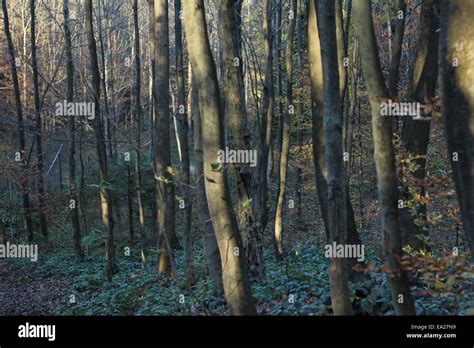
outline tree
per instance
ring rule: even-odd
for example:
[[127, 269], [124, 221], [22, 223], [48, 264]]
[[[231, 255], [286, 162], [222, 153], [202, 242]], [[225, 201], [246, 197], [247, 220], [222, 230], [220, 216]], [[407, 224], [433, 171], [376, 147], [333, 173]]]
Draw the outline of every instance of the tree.
[[[328, 170], [327, 178], [329, 243], [343, 245], [347, 244], [347, 221], [345, 179], [343, 156], [343, 141], [342, 134], [343, 120], [340, 102], [339, 77], [339, 65], [334, 63], [338, 58], [336, 32], [336, 11], [334, 2], [328, 1], [319, 1], [317, 5], [318, 9], [318, 21], [321, 44], [321, 53], [323, 73], [324, 96], [323, 119], [326, 144], [325, 151]], [[351, 315], [352, 313], [346, 268], [347, 264], [344, 258], [333, 258], [329, 259], [329, 275], [332, 307], [335, 315]]]
[[[76, 175], [77, 177], [75, 157], [76, 149], [76, 121], [74, 117], [69, 117], [69, 136], [70, 140], [69, 155], [69, 173], [70, 195], [70, 199], [73, 204], [71, 208], [71, 218], [73, 230], [73, 239], [76, 256], [81, 260], [83, 259], [83, 251], [81, 247], [81, 233], [79, 215], [79, 204], [77, 190]], [[74, 65], [73, 58], [71, 32], [70, 27], [69, 4], [69, 0], [63, 0], [64, 31], [67, 68], [67, 102], [73, 102], [74, 96]]]
[[372, 8], [369, 0], [361, 0], [354, 3], [353, 14], [356, 31], [360, 44], [360, 55], [362, 63], [362, 69], [366, 80], [371, 107], [373, 136], [378, 193], [381, 210], [381, 216], [384, 241], [384, 255], [390, 270], [390, 287], [396, 313], [400, 315], [413, 315], [414, 311], [407, 274], [400, 266], [399, 261], [402, 255], [398, 203], [397, 181], [395, 167], [395, 160], [392, 139], [392, 123], [390, 119], [381, 115], [380, 110], [381, 101], [389, 97], [387, 88], [383, 78], [372, 20]]
[[288, 28], [286, 51], [286, 70], [287, 74], [286, 89], [286, 109], [280, 117], [283, 117], [282, 138], [282, 144], [280, 153], [281, 157], [279, 164], [279, 179], [277, 197], [277, 203], [275, 211], [274, 249], [277, 260], [283, 259], [284, 252], [282, 231], [283, 227], [283, 210], [286, 184], [291, 132], [291, 128], [292, 116], [294, 112], [293, 97], [293, 44], [297, 13], [297, 0], [292, 0], [291, 5]]
[[39, 86], [37, 55], [36, 42], [36, 27], [35, 4], [35, 0], [30, 0], [31, 28], [31, 60], [33, 80], [34, 94], [35, 126], [36, 151], [37, 163], [36, 181], [38, 194], [40, 229], [42, 235], [46, 238], [48, 233], [47, 228], [46, 209], [43, 174], [43, 162], [42, 139], [42, 129], [41, 106]]
[[474, 2], [455, 0], [451, 1], [441, 0], [440, 27], [440, 44], [439, 57], [442, 110], [444, 115], [446, 135], [448, 147], [448, 153], [453, 171], [456, 190], [458, 196], [464, 228], [471, 252], [471, 262], [474, 263], [474, 119], [474, 92], [472, 62], [473, 55], [472, 51], [474, 35], [474, 31], [470, 21], [474, 12]]
[[5, 34], [7, 41], [8, 50], [10, 59], [10, 65], [14, 92], [17, 117], [17, 123], [19, 138], [19, 152], [20, 156], [22, 173], [20, 178], [22, 195], [23, 211], [25, 220], [26, 230], [29, 242], [33, 242], [33, 225], [31, 215], [27, 167], [25, 148], [26, 148], [25, 131], [21, 98], [17, 71], [16, 64], [15, 49], [10, 30], [10, 25], [7, 5], [6, 0], [2, 0], [2, 7], [4, 27]]
[[199, 223], [202, 232], [204, 252], [206, 258], [208, 271], [216, 293], [223, 294], [222, 271], [221, 260], [217, 241], [208, 207], [205, 188], [203, 168], [203, 154], [201, 117], [199, 109], [199, 98], [196, 84], [193, 77], [191, 67], [189, 70], [189, 81], [192, 81], [189, 102], [189, 112], [192, 116], [193, 123], [194, 145], [194, 158], [196, 190], [198, 203], [197, 208]]
[[263, 7], [263, 25], [264, 37], [265, 59], [265, 79], [263, 89], [263, 110], [260, 125], [260, 135], [261, 139], [257, 178], [259, 185], [256, 194], [256, 211], [257, 221], [260, 223], [262, 231], [264, 231], [268, 222], [268, 210], [267, 206], [268, 190], [268, 182], [267, 177], [268, 161], [273, 135], [273, 114], [274, 110], [273, 55], [272, 30], [272, 22], [271, 18], [272, 12], [272, 2], [269, 0], [264, 0]]
[[[247, 132], [246, 115], [246, 107], [243, 93], [244, 91], [242, 71], [241, 66], [242, 58], [240, 54], [237, 24], [237, 10], [240, 0], [224, 0], [218, 2], [218, 26], [222, 46], [223, 94], [225, 109], [225, 115], [229, 128], [230, 137], [229, 146], [233, 149], [250, 151]], [[245, 251], [247, 257], [250, 277], [255, 280], [263, 280], [265, 275], [262, 242], [262, 231], [256, 222], [254, 211], [251, 206], [253, 190], [253, 184], [252, 172], [248, 163], [238, 163], [230, 168], [235, 175], [238, 193], [238, 219]]]
[[145, 215], [142, 194], [142, 183], [141, 154], [142, 156], [141, 147], [142, 119], [141, 98], [141, 69], [140, 46], [140, 36], [138, 16], [138, 0], [134, 0], [132, 8], [134, 21], [135, 67], [135, 107], [136, 129], [136, 140], [135, 147], [136, 155], [135, 166], [136, 188], [136, 194], [137, 198], [141, 244], [142, 242], [141, 251], [142, 266], [144, 267], [146, 263], [146, 244], [145, 221]]
[[[421, 103], [432, 102], [435, 96], [435, 91], [438, 75], [439, 21], [436, 13], [439, 9], [439, 1], [430, 0], [422, 2], [416, 49], [414, 56], [414, 63], [410, 75], [407, 96], [409, 100]], [[431, 122], [430, 117], [423, 117], [416, 119], [405, 116], [402, 131], [402, 142], [406, 151], [415, 165], [413, 176], [422, 182], [416, 189], [422, 198], [426, 197], [426, 191], [424, 181], [426, 177], [426, 157], [428, 150]], [[402, 245], [409, 245], [417, 249], [428, 247], [422, 237], [428, 234], [427, 226], [422, 224], [427, 221], [427, 207], [423, 199], [418, 203], [415, 214], [408, 207], [400, 210]], [[404, 190], [405, 199], [414, 199], [407, 186]], [[417, 224], [416, 219], [424, 222]]]
[[171, 271], [171, 259], [172, 255], [171, 244], [174, 237], [174, 191], [173, 176], [174, 172], [171, 166], [170, 141], [169, 107], [170, 103], [169, 90], [169, 67], [170, 61], [169, 54], [168, 3], [164, 0], [154, 0], [154, 35], [153, 39], [155, 43], [154, 60], [155, 73], [153, 82], [154, 94], [153, 92], [155, 114], [154, 123], [154, 151], [156, 194], [157, 199], [158, 239], [159, 254], [158, 265], [158, 273]]
[[[319, 203], [327, 238], [329, 239], [328, 204], [327, 182], [328, 168], [325, 149], [326, 143], [326, 138], [323, 125], [324, 85], [323, 77], [318, 18], [316, 5], [313, 0], [309, 2], [308, 19], [308, 39], [309, 43], [308, 52], [311, 86], [311, 100], [313, 155], [313, 159], [315, 170], [315, 179], [318, 198]], [[344, 186], [346, 191], [345, 196], [347, 216], [348, 234], [348, 243], [353, 244], [361, 244], [356, 225], [352, 205], [350, 201], [348, 185]], [[351, 278], [360, 278], [356, 271], [351, 273]], [[351, 266], [358, 261], [354, 258], [348, 259]], [[346, 70], [338, 62], [339, 72], [341, 73]], [[340, 99], [344, 94], [344, 89], [340, 89]], [[340, 39], [338, 39], [338, 47], [343, 47]], [[346, 80], [339, 78], [341, 84]]]
[[177, 93], [179, 130], [180, 134], [181, 156], [181, 162], [182, 164], [181, 173], [184, 195], [184, 210], [185, 214], [184, 239], [185, 267], [185, 275], [187, 279], [192, 279], [192, 266], [193, 252], [191, 231], [192, 229], [192, 193], [190, 189], [191, 176], [190, 169], [189, 131], [188, 120], [185, 105], [186, 104], [185, 97], [186, 92], [185, 87], [184, 60], [181, 17], [182, 13], [181, 6], [181, 0], [175, 0], [175, 28], [176, 62]]
[[256, 314], [256, 309], [252, 299], [240, 234], [232, 206], [226, 170], [216, 164], [218, 151], [224, 147], [223, 116], [220, 107], [220, 99], [215, 64], [211, 53], [207, 31], [203, 0], [188, 0], [183, 3], [184, 7], [184, 21], [188, 44], [188, 50], [199, 97], [199, 109], [207, 111], [202, 113], [202, 129], [207, 131], [202, 133], [203, 141], [203, 162], [205, 186], [209, 210], [219, 246], [222, 265], [224, 291], [231, 314], [236, 315], [251, 315]]
[[99, 189], [101, 205], [102, 221], [107, 230], [106, 239], [106, 257], [107, 261], [106, 272], [107, 280], [111, 281], [113, 276], [114, 244], [114, 237], [113, 233], [114, 225], [113, 217], [112, 200], [108, 175], [106, 148], [105, 144], [106, 140], [104, 134], [101, 114], [100, 109], [100, 79], [97, 55], [96, 41], [94, 36], [93, 21], [92, 0], [86, 0], [85, 5], [85, 30], [86, 34], [90, 59], [90, 67], [92, 78], [92, 84], [95, 113], [94, 124], [96, 147], [99, 165]]

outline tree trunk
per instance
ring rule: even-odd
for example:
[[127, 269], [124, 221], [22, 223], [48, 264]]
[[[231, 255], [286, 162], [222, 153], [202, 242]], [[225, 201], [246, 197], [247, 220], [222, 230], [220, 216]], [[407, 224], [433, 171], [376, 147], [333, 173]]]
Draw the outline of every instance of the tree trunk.
[[440, 22], [441, 26], [439, 59], [442, 103], [448, 147], [448, 153], [453, 171], [456, 189], [459, 200], [464, 229], [471, 253], [471, 262], [474, 262], [474, 114], [474, 72], [472, 68], [472, 58], [474, 34], [472, 23], [472, 16], [474, 12], [474, 2], [455, 0], [451, 1], [441, 0], [441, 6]]
[[[304, 83], [302, 77], [304, 73], [304, 64], [303, 60], [305, 41], [304, 43], [305, 22], [307, 11], [306, 2], [303, 0], [298, 0], [297, 34], [298, 57], [297, 62], [299, 75], [298, 82], [299, 93], [297, 109], [297, 125], [296, 144], [299, 149], [303, 147], [303, 132], [304, 110], [304, 98], [303, 93]], [[302, 222], [302, 203], [301, 194], [303, 186], [303, 181], [302, 168], [297, 165], [296, 172], [295, 197], [295, 204], [297, 223], [298, 227]]]
[[[420, 24], [418, 29], [417, 48], [415, 54], [413, 68], [409, 82], [408, 95], [408, 100], [422, 103], [434, 99], [438, 72], [438, 53], [439, 35], [437, 31], [439, 27], [439, 22], [434, 7], [437, 2], [429, 0], [422, 3]], [[422, 197], [426, 196], [424, 181], [426, 176], [426, 157], [428, 149], [431, 119], [416, 120], [410, 117], [406, 117], [403, 124], [402, 135], [402, 141], [408, 154], [412, 158], [416, 168], [413, 174], [415, 178], [420, 180], [421, 184], [416, 188]], [[416, 223], [415, 219], [427, 220], [427, 206], [422, 202], [417, 202], [418, 206], [414, 212], [407, 208], [400, 209], [400, 221], [402, 241], [402, 246], [407, 244], [416, 249], [429, 247], [423, 242], [423, 237], [428, 235], [427, 227]], [[406, 188], [407, 199], [413, 198]]]
[[238, 225], [233, 211], [226, 171], [216, 165], [218, 151], [224, 148], [223, 116], [220, 109], [220, 101], [216, 70], [207, 35], [207, 27], [203, 0], [186, 0], [184, 4], [184, 20], [188, 44], [188, 49], [199, 97], [200, 110], [207, 110], [202, 114], [202, 130], [206, 130], [202, 135], [203, 141], [205, 186], [209, 209], [220, 252], [223, 272], [223, 285], [226, 298], [231, 314], [236, 315], [256, 315], [256, 309], [252, 298]]
[[107, 230], [106, 243], [106, 257], [107, 261], [106, 272], [107, 280], [111, 282], [113, 274], [114, 244], [113, 227], [113, 215], [111, 191], [109, 189], [106, 147], [101, 114], [100, 111], [100, 79], [97, 55], [96, 41], [94, 36], [93, 25], [93, 21], [92, 0], [86, 0], [85, 5], [85, 30], [87, 38], [90, 59], [92, 79], [93, 96], [95, 111], [95, 116], [94, 120], [96, 147], [99, 165], [99, 187], [101, 204], [102, 218], [103, 223]]
[[391, 43], [392, 50], [391, 51], [390, 66], [389, 70], [388, 85], [389, 96], [394, 100], [398, 94], [398, 83], [400, 75], [400, 71], [399, 70], [402, 53], [405, 22], [405, 14], [406, 4], [405, 0], [392, 0], [396, 6], [395, 13], [396, 23], [392, 32]]
[[263, 90], [263, 108], [262, 117], [259, 129], [261, 142], [260, 147], [260, 154], [258, 163], [256, 184], [258, 183], [256, 194], [256, 198], [254, 199], [255, 215], [262, 231], [264, 232], [268, 221], [268, 210], [267, 206], [268, 190], [268, 185], [267, 174], [269, 154], [273, 136], [272, 125], [274, 106], [273, 75], [273, 54], [271, 18], [272, 10], [271, 0], [265, 0], [263, 6], [263, 25], [264, 35], [265, 57], [265, 80]]
[[293, 99], [293, 90], [292, 86], [293, 80], [293, 43], [297, 12], [297, 0], [291, 0], [291, 10], [293, 14], [289, 19], [286, 50], [286, 70], [287, 74], [286, 89], [286, 109], [280, 117], [283, 117], [282, 137], [281, 142], [281, 148], [279, 153], [281, 156], [279, 163], [279, 180], [278, 184], [277, 201], [275, 212], [275, 224], [273, 240], [275, 256], [277, 260], [282, 260], [284, 256], [283, 238], [282, 234], [283, 226], [283, 212], [285, 193], [287, 174], [289, 152], [291, 132], [291, 128], [292, 116], [294, 112]]
[[372, 112], [372, 122], [378, 193], [381, 210], [382, 225], [384, 240], [385, 259], [390, 270], [390, 284], [392, 296], [396, 313], [400, 315], [411, 315], [415, 313], [411, 297], [408, 277], [405, 271], [401, 269], [399, 262], [402, 255], [398, 205], [398, 198], [394, 151], [392, 140], [392, 123], [390, 119], [381, 115], [380, 110], [381, 100], [389, 98], [388, 92], [383, 78], [372, 20], [372, 12], [370, 0], [360, 0], [355, 2], [353, 12], [356, 30], [360, 45], [360, 53], [362, 64], [362, 69], [366, 79]]
[[190, 162], [189, 137], [189, 130], [188, 119], [186, 111], [186, 102], [185, 98], [186, 92], [185, 87], [184, 60], [181, 15], [181, 0], [175, 0], [175, 34], [176, 56], [177, 90], [177, 95], [179, 122], [181, 153], [182, 157], [181, 179], [183, 185], [185, 221], [184, 230], [183, 234], [184, 238], [185, 277], [190, 281], [193, 276], [192, 271], [193, 253], [192, 238], [191, 234], [192, 228], [192, 193], [190, 189]]
[[23, 209], [28, 240], [29, 242], [33, 242], [33, 226], [31, 214], [27, 168], [26, 155], [25, 150], [26, 146], [23, 114], [18, 77], [16, 66], [15, 50], [10, 30], [9, 18], [6, 0], [2, 0], [2, 7], [4, 27], [9, 52], [11, 72], [12, 76], [15, 101], [17, 116], [17, 121], [19, 137], [19, 149], [21, 164], [21, 174], [20, 178], [23, 204]]
[[[241, 65], [242, 59], [240, 55], [236, 13], [240, 0], [223, 0], [218, 3], [218, 26], [222, 46], [223, 94], [225, 109], [225, 113], [229, 128], [230, 138], [229, 145], [231, 149], [251, 151], [248, 140], [246, 118], [246, 108], [243, 91], [243, 81]], [[238, 193], [237, 208], [239, 218], [238, 220], [247, 261], [250, 278], [257, 281], [262, 281], [265, 276], [262, 242], [262, 231], [256, 223], [254, 212], [249, 204], [252, 198], [253, 185], [252, 178], [252, 170], [248, 163], [238, 163], [229, 167], [235, 175]]]
[[141, 158], [141, 134], [142, 130], [141, 87], [141, 69], [140, 46], [140, 37], [138, 17], [138, 0], [134, 0], [133, 5], [134, 31], [135, 57], [135, 107], [136, 129], [136, 134], [135, 153], [136, 151], [135, 168], [136, 186], [135, 188], [138, 206], [139, 226], [139, 231], [141, 242], [141, 257], [142, 267], [146, 268], [146, 257], [147, 253], [146, 246], [145, 219], [145, 215], [142, 196], [142, 181]]
[[[318, 15], [318, 25], [321, 43], [321, 54], [323, 74], [324, 96], [323, 119], [323, 125], [326, 141], [325, 151], [328, 169], [327, 184], [329, 244], [345, 245], [347, 241], [347, 218], [345, 190], [346, 185], [343, 160], [343, 139], [342, 135], [343, 121], [340, 100], [341, 92], [339, 88], [339, 71], [340, 64], [335, 65], [334, 61], [338, 60], [338, 52], [336, 30], [336, 8], [333, 2], [318, 1], [317, 5]], [[335, 315], [348, 315], [352, 314], [346, 267], [347, 263], [345, 258], [329, 258], [329, 275], [332, 306]]]
[[282, 147], [284, 122], [283, 97], [282, 60], [281, 56], [282, 38], [282, 0], [278, 0], [277, 4], [275, 24], [275, 33], [274, 37], [275, 43], [275, 57], [276, 62], [275, 66], [276, 88], [276, 103], [278, 107], [277, 113], [278, 117], [278, 123], [277, 136], [274, 153], [269, 155], [274, 157], [273, 164], [271, 168], [270, 177], [273, 178], [276, 171], [277, 176], [280, 172], [280, 163]]
[[171, 248], [174, 232], [174, 196], [173, 171], [171, 167], [169, 108], [170, 103], [169, 90], [169, 33], [168, 24], [169, 20], [168, 9], [168, 3], [164, 0], [154, 0], [154, 26], [155, 54], [154, 99], [155, 117], [154, 121], [155, 135], [154, 149], [156, 194], [157, 200], [158, 238], [159, 257], [158, 260], [158, 273], [171, 271], [171, 262], [172, 252]]
[[194, 128], [194, 150], [195, 180], [197, 188], [197, 196], [198, 204], [197, 209], [200, 228], [201, 226], [204, 248], [204, 253], [206, 258], [207, 266], [211, 280], [214, 286], [214, 289], [217, 294], [223, 294], [222, 271], [221, 262], [218, 245], [208, 207], [205, 188], [203, 168], [203, 154], [201, 117], [199, 107], [199, 98], [197, 88], [193, 76], [191, 67], [189, 81], [192, 81], [190, 104], [190, 110], [189, 112], [192, 116]]
[[[70, 195], [70, 199], [73, 203], [73, 206], [70, 206], [73, 231], [73, 241], [76, 255], [82, 262], [84, 255], [81, 246], [81, 234], [79, 214], [79, 207], [76, 177], [77, 177], [75, 156], [76, 148], [76, 121], [74, 117], [70, 116], [69, 121], [70, 144], [69, 153], [69, 173]], [[65, 44], [67, 67], [67, 102], [73, 102], [74, 96], [74, 65], [72, 51], [72, 43], [70, 27], [69, 8], [69, 0], [63, 0], [64, 31], [65, 35]]]
[[36, 49], [36, 27], [35, 4], [35, 0], [30, 0], [31, 26], [31, 53], [33, 78], [34, 96], [35, 124], [35, 130], [37, 165], [36, 179], [37, 183], [39, 210], [40, 230], [42, 235], [47, 238], [48, 233], [47, 228], [46, 209], [43, 174], [43, 162], [42, 139], [42, 124], [40, 100], [38, 67]]

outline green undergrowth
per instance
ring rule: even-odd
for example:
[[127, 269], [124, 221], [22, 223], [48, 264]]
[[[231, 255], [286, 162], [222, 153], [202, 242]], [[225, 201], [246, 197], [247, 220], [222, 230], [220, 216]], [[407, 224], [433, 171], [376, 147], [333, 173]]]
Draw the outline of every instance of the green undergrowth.
[[[70, 287], [62, 290], [62, 299], [54, 312], [58, 315], [221, 315], [228, 314], [223, 296], [215, 294], [213, 286], [205, 275], [206, 269], [201, 249], [195, 250], [194, 276], [195, 280], [190, 284], [184, 284], [184, 278], [182, 261], [182, 251], [178, 251], [175, 258], [175, 266], [178, 282], [169, 275], [158, 277], [155, 266], [156, 253], [150, 253], [146, 270], [141, 268], [139, 248], [132, 248], [128, 257], [117, 249], [115, 273], [112, 283], [106, 282], [104, 272], [105, 259], [103, 253], [95, 252], [85, 258], [84, 262], [78, 262], [69, 251], [57, 251], [44, 255], [35, 265], [35, 277], [69, 279]], [[328, 315], [332, 314], [327, 271], [327, 260], [320, 249], [302, 246], [292, 250], [283, 262], [276, 262], [271, 252], [265, 253], [266, 265], [266, 280], [252, 285], [253, 294], [259, 313], [265, 315]], [[416, 311], [418, 315], [461, 315], [471, 314], [474, 307], [474, 280], [469, 271], [464, 270], [462, 278], [456, 269], [447, 265], [445, 271], [439, 274], [437, 282], [433, 283], [430, 278], [414, 271], [411, 289], [415, 299]], [[362, 315], [394, 315], [390, 292], [386, 275], [375, 271], [369, 271], [370, 277], [351, 285], [352, 301], [355, 314]], [[31, 266], [28, 260], [10, 260], [12, 267], [21, 273], [22, 268]], [[380, 263], [377, 257], [371, 256], [370, 266], [376, 268]], [[442, 258], [433, 254], [432, 258], [441, 262]], [[443, 284], [445, 292], [438, 284]]]

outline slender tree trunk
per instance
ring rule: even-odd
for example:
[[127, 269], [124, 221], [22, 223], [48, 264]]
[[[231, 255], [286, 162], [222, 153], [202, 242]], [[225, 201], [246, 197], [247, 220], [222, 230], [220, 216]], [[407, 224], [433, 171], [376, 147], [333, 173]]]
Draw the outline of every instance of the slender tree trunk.
[[390, 284], [392, 296], [396, 313], [400, 315], [411, 315], [415, 314], [411, 296], [407, 273], [400, 266], [399, 261], [402, 253], [398, 206], [398, 198], [394, 151], [392, 140], [392, 121], [388, 118], [384, 118], [380, 112], [380, 106], [381, 100], [389, 98], [388, 91], [383, 78], [372, 20], [372, 12], [370, 0], [359, 0], [354, 3], [353, 12], [357, 35], [360, 43], [360, 53], [362, 64], [362, 69], [366, 79], [372, 112], [372, 123], [374, 143], [375, 160], [377, 177], [378, 194], [381, 210], [382, 226], [384, 239], [385, 259], [390, 270]]
[[[218, 9], [218, 26], [222, 46], [223, 94], [226, 118], [228, 123], [230, 136], [229, 146], [234, 150], [242, 150], [251, 151], [246, 130], [246, 108], [243, 91], [243, 81], [241, 65], [242, 59], [240, 55], [237, 21], [239, 0], [224, 0], [219, 2]], [[241, 233], [251, 279], [259, 281], [263, 280], [265, 276], [262, 242], [262, 231], [256, 223], [254, 213], [250, 204], [253, 190], [252, 171], [248, 163], [239, 163], [230, 167], [236, 177], [238, 195], [237, 208]]]
[[212, 283], [217, 294], [223, 294], [222, 271], [221, 260], [217, 241], [208, 207], [205, 188], [203, 168], [203, 154], [201, 117], [199, 107], [199, 98], [197, 88], [193, 76], [191, 67], [188, 80], [192, 82], [190, 104], [190, 110], [189, 112], [192, 116], [194, 128], [194, 149], [195, 181], [197, 189], [197, 197], [198, 203], [197, 208], [199, 223], [201, 227], [204, 247], [204, 253], [206, 258], [207, 266]]
[[146, 248], [145, 215], [142, 194], [142, 180], [141, 157], [142, 153], [141, 148], [142, 118], [141, 99], [141, 69], [140, 46], [140, 37], [138, 17], [138, 0], [134, 0], [133, 5], [134, 31], [134, 36], [135, 54], [134, 58], [135, 62], [135, 102], [136, 134], [135, 153], [136, 151], [135, 168], [135, 191], [137, 199], [139, 223], [139, 233], [141, 241], [141, 257], [142, 267], [146, 268], [146, 258], [147, 252]]
[[282, 65], [283, 65], [281, 56], [282, 38], [282, 4], [283, 0], [279, 0], [276, 5], [277, 6], [275, 24], [275, 38], [274, 36], [275, 44], [275, 57], [276, 62], [275, 66], [276, 88], [276, 103], [278, 106], [277, 115], [278, 113], [278, 124], [276, 144], [275, 149], [275, 153], [270, 155], [274, 157], [273, 165], [271, 168], [271, 177], [274, 177], [275, 171], [278, 176], [280, 173], [280, 163], [283, 138], [284, 119], [283, 100], [283, 92]]
[[35, 0], [30, 0], [31, 26], [31, 53], [33, 77], [34, 97], [35, 121], [35, 130], [37, 165], [37, 171], [36, 176], [38, 195], [39, 211], [40, 229], [41, 233], [44, 237], [48, 236], [46, 214], [46, 209], [43, 174], [43, 162], [42, 139], [42, 124], [40, 100], [39, 81], [36, 44], [36, 25], [35, 4]]
[[[69, 173], [70, 195], [70, 201], [74, 205], [70, 205], [73, 230], [73, 240], [76, 256], [82, 261], [84, 256], [81, 246], [81, 234], [79, 214], [79, 204], [77, 191], [75, 154], [76, 150], [76, 121], [74, 117], [70, 116], [69, 121], [70, 144], [69, 151]], [[69, 0], [63, 0], [63, 6], [64, 26], [67, 68], [67, 103], [73, 102], [74, 96], [74, 65], [72, 51], [72, 43], [70, 27], [69, 6]]]
[[[306, 8], [307, 4], [304, 0], [298, 0], [297, 34], [297, 42], [298, 52], [297, 67], [299, 74], [298, 82], [299, 94], [297, 108], [297, 125], [296, 144], [298, 148], [302, 148], [303, 144], [303, 132], [304, 110], [304, 101], [303, 92], [304, 84], [303, 80], [304, 68], [304, 64], [303, 60], [305, 41], [304, 43], [305, 21], [307, 12]], [[302, 222], [302, 200], [303, 176], [301, 167], [297, 165], [296, 172], [295, 197], [295, 207], [297, 215], [297, 224], [299, 227]]]
[[271, 16], [272, 12], [272, 4], [271, 0], [264, 0], [263, 7], [263, 24], [264, 36], [265, 58], [265, 79], [263, 91], [263, 113], [260, 125], [261, 141], [257, 180], [258, 184], [258, 190], [256, 194], [256, 214], [257, 220], [260, 224], [262, 231], [265, 231], [268, 220], [268, 210], [267, 206], [268, 190], [268, 185], [267, 174], [269, 154], [271, 148], [273, 128], [272, 124], [274, 108], [273, 73], [273, 53]]
[[474, 36], [474, 32], [472, 24], [472, 16], [474, 12], [474, 2], [456, 0], [450, 1], [442, 0], [441, 5], [440, 24], [441, 24], [439, 57], [442, 108], [444, 115], [449, 158], [452, 166], [457, 194], [459, 199], [463, 226], [469, 245], [471, 253], [471, 262], [474, 263], [474, 111], [474, 82], [472, 64], [472, 51]]
[[294, 112], [293, 99], [293, 89], [292, 85], [293, 81], [293, 43], [297, 12], [297, 0], [291, 0], [291, 10], [293, 14], [289, 19], [286, 50], [286, 70], [287, 74], [286, 89], [286, 109], [280, 117], [283, 117], [282, 138], [281, 148], [279, 153], [281, 156], [279, 163], [279, 179], [277, 197], [277, 202], [275, 212], [275, 226], [273, 239], [275, 256], [277, 260], [282, 260], [284, 256], [283, 237], [282, 233], [283, 227], [283, 212], [288, 164], [291, 130], [292, 116]]
[[31, 214], [27, 167], [25, 148], [26, 148], [25, 134], [22, 105], [18, 77], [16, 66], [15, 50], [10, 30], [9, 18], [6, 0], [2, 0], [2, 6], [4, 29], [8, 47], [13, 85], [15, 100], [19, 138], [19, 148], [21, 168], [22, 169], [20, 178], [23, 204], [23, 209], [28, 240], [29, 242], [33, 242], [33, 226]]
[[159, 273], [171, 271], [171, 262], [172, 252], [171, 248], [174, 232], [174, 197], [173, 170], [171, 169], [169, 107], [170, 103], [169, 88], [169, 30], [168, 25], [169, 21], [168, 4], [166, 0], [154, 0], [154, 7], [155, 22], [154, 26], [155, 54], [154, 98], [155, 118], [154, 122], [155, 134], [154, 152], [155, 162], [155, 178], [157, 198], [158, 238], [159, 249], [158, 270]]
[[393, 34], [391, 38], [391, 48], [392, 46], [391, 55], [389, 72], [388, 83], [388, 89], [390, 98], [395, 99], [398, 94], [398, 83], [400, 76], [400, 71], [399, 71], [402, 53], [405, 22], [405, 14], [406, 4], [405, 0], [390, 0], [394, 2], [396, 11], [395, 14], [396, 22], [394, 26]]
[[93, 96], [95, 111], [95, 116], [94, 121], [96, 146], [99, 165], [99, 188], [101, 204], [102, 218], [103, 223], [107, 230], [106, 241], [106, 257], [107, 261], [106, 272], [107, 280], [111, 282], [113, 274], [114, 244], [113, 227], [114, 229], [112, 202], [111, 192], [109, 188], [106, 150], [104, 133], [100, 108], [100, 79], [97, 55], [96, 41], [94, 36], [93, 25], [93, 21], [92, 0], [86, 0], [85, 5], [85, 30], [87, 38], [90, 59], [92, 79]]
[[188, 49], [199, 97], [200, 110], [206, 110], [202, 113], [203, 147], [204, 156], [203, 161], [206, 193], [208, 201], [209, 210], [219, 246], [223, 272], [223, 283], [225, 295], [231, 314], [236, 315], [253, 315], [257, 313], [252, 297], [247, 272], [247, 268], [238, 226], [233, 211], [226, 171], [216, 167], [217, 155], [219, 150], [223, 149], [224, 145], [223, 118], [220, 108], [219, 88], [217, 82], [217, 74], [208, 39], [204, 5], [203, 0], [185, 0], [184, 5], [184, 20], [188, 44]]
[[179, 122], [181, 153], [181, 161], [182, 165], [181, 172], [181, 180], [183, 185], [185, 221], [184, 232], [185, 275], [188, 280], [191, 280], [193, 276], [192, 271], [193, 251], [191, 230], [192, 232], [192, 192], [190, 188], [190, 162], [189, 137], [189, 130], [188, 119], [186, 111], [186, 102], [185, 97], [186, 93], [185, 86], [184, 61], [181, 15], [181, 0], [175, 0], [175, 34], [176, 56], [177, 88], [177, 95]]
[[[413, 68], [409, 82], [408, 99], [412, 101], [423, 103], [434, 99], [438, 72], [438, 57], [439, 35], [437, 31], [439, 27], [439, 21], [434, 7], [438, 5], [438, 1], [429, 1], [422, 2], [421, 16], [417, 41], [417, 48], [415, 54]], [[421, 120], [405, 117], [402, 132], [402, 141], [408, 154], [413, 158], [416, 168], [413, 174], [421, 183], [417, 189], [422, 198], [426, 196], [424, 181], [426, 176], [426, 158], [429, 142], [431, 120], [428, 116]], [[415, 219], [427, 220], [427, 207], [422, 200], [414, 213], [407, 208], [400, 209], [400, 214], [402, 245], [408, 244], [417, 249], [428, 247], [422, 237], [428, 235], [427, 227], [417, 223]], [[413, 199], [406, 188], [405, 192], [408, 199]]]
[[[336, 29], [336, 9], [333, 1], [320, 1], [317, 3], [318, 9], [318, 20], [321, 45], [321, 55], [323, 72], [324, 98], [323, 119], [326, 142], [325, 150], [328, 170], [327, 187], [329, 240], [329, 244], [345, 245], [347, 241], [347, 222], [345, 178], [343, 159], [343, 140], [342, 133], [343, 119], [340, 101], [339, 76], [339, 64], [335, 66], [334, 61], [338, 59]], [[345, 259], [333, 257], [329, 259], [329, 277], [332, 307], [335, 315], [351, 315], [352, 311], [348, 286], [347, 263]]]

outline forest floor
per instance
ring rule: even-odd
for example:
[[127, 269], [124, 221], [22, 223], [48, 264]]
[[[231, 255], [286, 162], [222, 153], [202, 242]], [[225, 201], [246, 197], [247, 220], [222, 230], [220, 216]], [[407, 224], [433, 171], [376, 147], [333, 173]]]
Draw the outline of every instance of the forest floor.
[[[139, 249], [133, 248], [130, 256], [118, 254], [116, 258], [116, 272], [112, 283], [104, 282], [104, 260], [102, 252], [93, 252], [80, 264], [71, 253], [63, 251], [46, 254], [41, 262], [33, 263], [28, 260], [0, 261], [0, 315], [216, 315], [227, 314], [224, 298], [215, 294], [210, 284], [204, 280], [205, 265], [200, 250], [196, 250], [194, 269], [197, 281], [187, 288], [166, 276], [158, 278], [154, 266], [154, 254], [150, 255], [147, 271], [142, 269], [139, 259]], [[271, 254], [265, 254], [267, 281], [253, 285], [253, 293], [260, 315], [330, 315], [331, 310], [327, 272], [327, 261], [321, 251], [313, 247], [301, 245], [293, 248], [283, 263], [275, 262]], [[424, 315], [471, 315], [474, 307], [474, 278], [466, 262], [455, 264], [442, 258], [433, 257], [432, 262], [440, 269], [434, 282], [425, 277], [413, 277], [412, 288], [417, 314]], [[386, 276], [376, 271], [377, 256], [370, 255], [371, 265], [370, 279], [351, 284], [353, 309], [357, 315], [392, 315], [393, 311]], [[176, 257], [178, 278], [183, 280], [181, 257]]]

